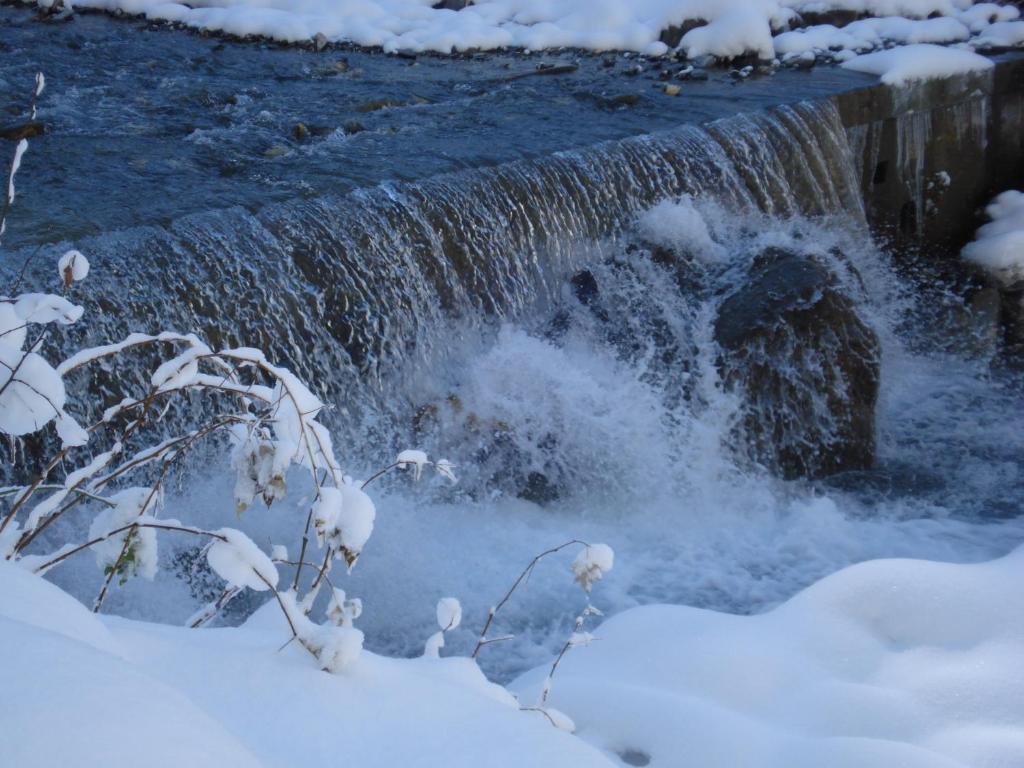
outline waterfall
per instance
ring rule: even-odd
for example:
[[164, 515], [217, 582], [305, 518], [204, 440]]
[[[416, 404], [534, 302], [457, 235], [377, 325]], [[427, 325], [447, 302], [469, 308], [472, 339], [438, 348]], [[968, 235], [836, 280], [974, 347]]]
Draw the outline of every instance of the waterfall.
[[[556, 294], [564, 278], [586, 258], [584, 245], [614, 236], [656, 201], [685, 194], [714, 200], [732, 210], [757, 210], [779, 216], [862, 210], [840, 117], [830, 102], [795, 105], [556, 154], [540, 159], [451, 174], [409, 184], [386, 184], [338, 196], [273, 204], [253, 214], [239, 208], [199, 213], [163, 226], [108, 233], [77, 243], [96, 266], [84, 299], [90, 320], [85, 343], [108, 341], [134, 330], [150, 332], [163, 328], [196, 330], [216, 345], [257, 345], [316, 385], [326, 402], [347, 404], [346, 416], [385, 410], [384, 389], [393, 401], [395, 381], [444, 356], [454, 328], [462, 332], [509, 318]], [[117, 381], [96, 383], [107, 398], [119, 395]]]

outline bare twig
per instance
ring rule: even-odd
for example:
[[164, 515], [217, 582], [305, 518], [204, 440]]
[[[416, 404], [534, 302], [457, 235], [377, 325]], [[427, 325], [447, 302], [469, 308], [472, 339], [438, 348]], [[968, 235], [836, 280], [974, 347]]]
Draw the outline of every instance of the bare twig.
[[570, 546], [577, 544], [587, 544], [579, 540], [573, 539], [543, 552], [534, 557], [518, 577], [496, 606], [492, 607], [489, 611], [488, 616], [477, 643], [471, 655], [474, 659], [478, 656], [480, 649], [488, 642], [487, 633], [496, 615], [509, 600], [522, 582], [527, 579], [540, 560], [547, 556], [554, 554]]

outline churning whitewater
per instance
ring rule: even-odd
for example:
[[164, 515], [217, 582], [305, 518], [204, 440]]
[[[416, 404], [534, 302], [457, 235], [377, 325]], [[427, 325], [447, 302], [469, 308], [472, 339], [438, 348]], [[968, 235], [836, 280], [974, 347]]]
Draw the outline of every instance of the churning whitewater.
[[[345, 464], [368, 476], [399, 448], [417, 446], [459, 464], [460, 485], [390, 479], [378, 489], [375, 536], [345, 586], [368, 606], [361, 620], [369, 649], [414, 655], [435, 626], [432, 605], [446, 594], [460, 597], [466, 615], [446, 643], [456, 654], [469, 650], [489, 608], [536, 552], [573, 538], [609, 543], [617, 564], [602, 584], [599, 605], [607, 614], [648, 603], [679, 603], [738, 613], [762, 612], [846, 564], [893, 555], [968, 563], [998, 557], [1024, 541], [1024, 525], [1014, 505], [1023, 488], [1024, 433], [1018, 428], [1021, 373], [994, 367], [985, 341], [953, 345], [934, 319], [958, 316], [958, 300], [898, 269], [868, 234], [851, 147], [832, 105], [802, 105], [411, 184], [391, 184], [341, 197], [279, 204], [254, 215], [237, 209], [92, 240], [87, 252], [113, 276], [139, 252], [137, 292], [96, 290], [96, 295], [120, 295], [120, 318], [94, 323], [91, 338], [117, 338], [127, 325], [145, 327], [155, 304], [168, 327], [235, 330], [213, 342], [259, 345], [319, 387]], [[880, 347], [875, 465], [820, 480], [782, 481], [751, 449], [747, 393], [723, 380], [716, 324], [760, 255], [772, 248], [823, 264]], [[583, 604], [557, 563], [536, 569], [526, 589], [503, 614], [501, 631], [516, 635], [481, 665], [502, 681], [551, 658]], [[192, 542], [167, 542], [156, 585], [131, 582], [108, 599], [113, 613], [180, 622], [217, 591]], [[167, 513], [210, 528], [232, 524], [234, 514], [207, 500], [230, 498], [227, 481], [208, 480], [170, 494]], [[244, 513], [253, 541], [293, 544], [305, 490], [297, 484], [283, 502]], [[53, 579], [76, 595], [89, 599], [102, 576], [85, 557], [53, 571]], [[233, 603], [224, 621], [239, 624], [260, 602], [249, 594]], [[820, 405], [797, 391], [794, 406], [831, 428]], [[759, 362], [784, 379], [793, 359], [778, 355]], [[173, 284], [169, 263], [196, 279], [184, 288]]]

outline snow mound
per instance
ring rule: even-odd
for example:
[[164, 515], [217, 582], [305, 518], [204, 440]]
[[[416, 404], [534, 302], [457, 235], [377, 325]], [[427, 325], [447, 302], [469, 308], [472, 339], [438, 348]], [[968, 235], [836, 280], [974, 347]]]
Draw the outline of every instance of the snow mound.
[[898, 86], [914, 81], [920, 81], [946, 77], [991, 69], [995, 65], [991, 60], [970, 51], [929, 44], [917, 44], [862, 55], [844, 62], [841, 66], [852, 70], [880, 76], [883, 83]]
[[964, 259], [992, 274], [995, 278], [1008, 287], [1024, 280], [1024, 192], [1011, 190], [998, 195], [985, 210], [991, 221], [979, 228], [975, 240], [967, 245], [961, 253]]
[[225, 730], [172, 687], [158, 682], [122, 658], [127, 650], [95, 615], [54, 585], [10, 563], [0, 560], [0, 658], [0, 686], [6, 703], [0, 729], [0, 763], [21, 768], [48, 768], [73, 765], [82, 768], [135, 768], [140, 765], [162, 768], [231, 766], [235, 768], [255, 768], [261, 764]]
[[[675, 606], [650, 606], [631, 610], [607, 621], [596, 633], [600, 641], [567, 655], [558, 672], [550, 701], [577, 723], [577, 734], [605, 751], [646, 755], [652, 766], [675, 765], [680, 755], [701, 768], [808, 768], [848, 766], [879, 768], [940, 768], [1024, 765], [1024, 595], [1018, 587], [1024, 565], [1023, 547], [1001, 560], [978, 565], [957, 565], [911, 560], [885, 560], [860, 564], [831, 575], [767, 614], [745, 617]], [[548, 670], [542, 667], [523, 676], [512, 686], [526, 701], [538, 691]]]
[[4, 559], [0, 560], [0, 617], [39, 629], [60, 634], [104, 652], [115, 655], [122, 655], [122, 649], [101, 621], [67, 593], [41, 578]]
[[[106, 617], [101, 620], [56, 586], [7, 562], [0, 561], [0, 684], [6, 706], [0, 724], [0, 764], [28, 768], [106, 768], [257, 767], [335, 764], [343, 754], [345, 763], [370, 768], [435, 768], [440, 765], [484, 765], [490, 768], [550, 767], [609, 768], [614, 764], [593, 747], [524, 712], [507, 690], [488, 682], [474, 662], [466, 658], [403, 660], [350, 652], [359, 630], [331, 627], [330, 652], [353, 658], [344, 676], [325, 674], [309, 653], [294, 643], [278, 652], [289, 631], [273, 599], [260, 613], [263, 619], [241, 628], [192, 630]], [[451, 603], [446, 603], [445, 618], [454, 625]]]

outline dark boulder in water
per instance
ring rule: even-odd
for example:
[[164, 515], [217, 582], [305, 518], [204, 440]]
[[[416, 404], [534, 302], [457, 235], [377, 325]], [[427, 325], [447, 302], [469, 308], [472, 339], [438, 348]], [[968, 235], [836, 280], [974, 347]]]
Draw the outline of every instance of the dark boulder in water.
[[880, 349], [877, 336], [864, 321], [830, 269], [814, 258], [771, 247], [754, 259], [745, 284], [722, 302], [715, 327], [715, 337], [721, 349], [719, 367], [726, 389], [743, 391], [745, 400], [742, 428], [750, 456], [787, 479], [821, 477], [845, 471], [869, 468], [873, 462], [875, 439], [875, 408], [879, 385]]

